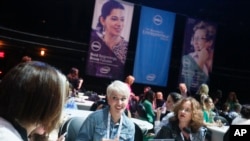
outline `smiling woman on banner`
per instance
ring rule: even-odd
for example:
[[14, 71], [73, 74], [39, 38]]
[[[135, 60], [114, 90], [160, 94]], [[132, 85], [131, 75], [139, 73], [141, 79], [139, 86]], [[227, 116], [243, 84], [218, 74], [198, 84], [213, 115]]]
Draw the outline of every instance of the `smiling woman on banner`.
[[[101, 10], [101, 14], [98, 19], [97, 28], [92, 30], [91, 37], [89, 53], [87, 65], [87, 74], [96, 76], [103, 77], [118, 79], [123, 77], [123, 70], [126, 59], [127, 52], [128, 48], [128, 43], [121, 34], [124, 28], [125, 18], [125, 6], [119, 2], [114, 0], [110, 0], [103, 4]], [[98, 2], [100, 1], [95, 1]]]
[[213, 49], [216, 32], [216, 26], [211, 23], [203, 21], [201, 21], [194, 25], [193, 30], [193, 34], [189, 43], [191, 43], [191, 48], [192, 46], [191, 52], [189, 52], [182, 57], [182, 69], [181, 73], [182, 79], [181, 81], [187, 85], [188, 90], [192, 92], [196, 92], [198, 87], [203, 83], [207, 83], [209, 79], [209, 73], [210, 73], [212, 69], [213, 53]]

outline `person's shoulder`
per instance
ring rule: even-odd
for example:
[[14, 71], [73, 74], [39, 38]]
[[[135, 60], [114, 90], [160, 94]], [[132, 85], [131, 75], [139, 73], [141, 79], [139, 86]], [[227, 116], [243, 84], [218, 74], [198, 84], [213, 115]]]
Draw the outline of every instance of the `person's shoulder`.
[[130, 119], [124, 114], [122, 115], [123, 117], [123, 122], [126, 126], [130, 126], [134, 125], [134, 122]]
[[247, 120], [241, 117], [242, 116], [238, 116], [233, 119], [231, 124], [234, 125], [240, 124], [245, 121]]
[[126, 53], [128, 49], [127, 50], [128, 44], [130, 42], [126, 41], [123, 37], [121, 37], [122, 39], [120, 43], [119, 42], [119, 46], [117, 46], [117, 50], [119, 48], [120, 49]]
[[174, 117], [174, 112], [169, 112], [165, 117], [169, 119], [169, 118]]
[[15, 128], [13, 127], [11, 123], [10, 123], [6, 120], [4, 118], [0, 117], [0, 139], [1, 141], [4, 140], [22, 141], [22, 139]]
[[102, 119], [107, 118], [108, 115], [107, 108], [102, 108], [104, 109], [99, 109], [95, 111], [88, 116], [90, 119], [96, 119], [94, 118]]
[[130, 118], [125, 115], [125, 114], [126, 113], [122, 114], [123, 119], [122, 126], [131, 131], [132, 132], [136, 131], [135, 130], [135, 124]]
[[196, 131], [198, 132], [192, 132], [192, 135], [195, 141], [199, 141], [204, 139], [208, 131], [208, 129], [206, 127], [202, 126]]
[[91, 38], [94, 39], [100, 39], [101, 35], [102, 37], [101, 32], [100, 34], [97, 30], [93, 29], [92, 28], [91, 34]]
[[189, 64], [195, 61], [194, 60], [188, 53], [187, 55], [183, 55], [182, 58], [182, 63], [189, 63]]
[[162, 131], [166, 132], [170, 132], [171, 131], [176, 130], [176, 125], [174, 123], [170, 121], [171, 122], [167, 122], [169, 123], [163, 125], [161, 128]]

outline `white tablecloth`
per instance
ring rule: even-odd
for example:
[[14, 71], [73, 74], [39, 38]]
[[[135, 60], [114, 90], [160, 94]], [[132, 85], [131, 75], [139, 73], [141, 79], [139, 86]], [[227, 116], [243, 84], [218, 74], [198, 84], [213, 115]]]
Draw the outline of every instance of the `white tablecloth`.
[[223, 139], [224, 135], [229, 128], [229, 126], [224, 126], [220, 127], [214, 126], [208, 126], [208, 128], [212, 133], [212, 141], [223, 141]]
[[141, 128], [143, 132], [147, 131], [151, 129], [153, 129], [153, 124], [150, 123], [146, 121], [135, 118], [131, 118], [131, 120], [135, 123]]
[[90, 110], [90, 109], [94, 102], [92, 101], [87, 100], [88, 98], [88, 96], [80, 96], [78, 99], [77, 97], [75, 98], [74, 99], [78, 109], [81, 110]]
[[63, 113], [65, 115], [71, 117], [84, 117], [85, 118], [86, 117], [94, 111], [85, 110], [81, 110], [71, 109], [65, 109]]

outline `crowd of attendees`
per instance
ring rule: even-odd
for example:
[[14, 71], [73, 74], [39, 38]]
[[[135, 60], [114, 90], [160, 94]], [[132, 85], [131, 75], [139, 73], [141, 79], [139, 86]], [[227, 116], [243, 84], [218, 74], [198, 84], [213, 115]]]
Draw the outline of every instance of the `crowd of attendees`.
[[[208, 141], [211, 140], [211, 132], [208, 131], [208, 126], [217, 126], [219, 127], [227, 125], [228, 126], [232, 124], [249, 124], [250, 120], [249, 116], [250, 112], [249, 105], [240, 103], [237, 97], [236, 92], [230, 91], [227, 96], [225, 101], [222, 101], [222, 92], [220, 89], [216, 90], [212, 95], [209, 90], [209, 86], [206, 84], [201, 84], [196, 93], [193, 94], [189, 92], [185, 86], [185, 83], [180, 83], [179, 90], [174, 91], [167, 94], [166, 101], [163, 96], [163, 92], [157, 91], [156, 92], [149, 86], [145, 86], [143, 92], [140, 96], [137, 104], [139, 108], [137, 110], [135, 116], [140, 119], [145, 120], [149, 122], [154, 124], [154, 130], [150, 130], [148, 133], [150, 134], [150, 138], [164, 139], [165, 138], [174, 138], [178, 140], [190, 140], [189, 135], [191, 132], [193, 139], [193, 141], [195, 136], [197, 141], [203, 138]], [[191, 102], [191, 107], [187, 108], [183, 105], [179, 105], [183, 100]], [[188, 123], [182, 123], [187, 125], [182, 128], [181, 115], [189, 121]], [[200, 112], [203, 114], [199, 114], [196, 112], [191, 113], [191, 120], [186, 113], [188, 113], [195, 110]], [[181, 138], [172, 134], [176, 132], [176, 135], [182, 134]], [[249, 114], [242, 115], [242, 111]], [[198, 125], [189, 125], [192, 123]], [[193, 101], [199, 102], [198, 104], [194, 102]], [[197, 105], [196, 107], [193, 105]]]
[[[218, 89], [212, 95], [207, 84], [201, 84], [196, 93], [190, 93], [184, 83], [180, 83], [178, 89], [166, 94], [163, 92], [146, 85], [140, 94], [134, 93], [132, 86], [136, 78], [129, 74], [124, 81], [115, 80], [107, 87], [106, 98], [96, 100], [91, 110], [94, 111], [83, 124], [77, 140], [86, 140], [105, 139], [109, 137], [97, 133], [96, 125], [105, 132], [111, 131], [102, 125], [103, 121], [108, 121], [109, 125], [116, 129], [115, 132], [119, 130], [118, 137], [115, 133], [109, 136], [115, 139], [126, 140], [134, 140], [135, 129], [129, 118], [135, 118], [146, 121], [152, 124], [154, 128], [145, 133], [146, 140], [149, 138], [162, 139], [173, 138], [179, 141], [189, 140], [196, 141], [211, 140], [208, 130], [208, 126], [241, 125], [250, 125], [250, 105], [239, 103], [236, 92], [232, 91], [228, 93], [225, 101], [222, 100], [223, 92]], [[42, 140], [46, 140], [49, 132], [55, 127], [59, 120], [60, 115], [67, 102], [67, 98], [73, 97], [77, 96], [78, 92], [83, 91], [83, 79], [79, 75], [79, 71], [76, 67], [72, 67], [67, 75], [62, 74], [59, 70], [43, 62], [34, 61], [26, 55], [20, 63], [11, 70], [3, 79], [0, 84], [1, 91], [0, 92], [0, 131], [7, 132], [16, 139], [21, 140], [25, 140], [24, 133], [33, 141]], [[39, 112], [31, 107], [37, 106], [38, 110], [40, 101], [44, 99], [50, 97], [51, 101], [46, 101], [41, 105], [46, 106]], [[16, 98], [27, 102], [17, 104]], [[6, 139], [11, 137], [4, 136], [0, 136], [0, 139]], [[64, 140], [63, 135], [57, 140]], [[124, 124], [124, 127], [120, 130], [119, 126]], [[128, 129], [132, 131], [132, 135], [126, 130]], [[41, 136], [37, 133], [42, 129]], [[21, 76], [28, 76], [25, 80]], [[37, 79], [36, 83], [33, 83], [33, 79]], [[28, 115], [22, 114], [29, 111]], [[47, 85], [52, 83], [54, 87]], [[56, 100], [52, 96], [57, 95]], [[47, 91], [54, 95], [49, 95]], [[23, 95], [21, 98], [19, 92]], [[103, 120], [97, 120], [101, 117]], [[62, 82], [54, 81], [61, 80]], [[16, 82], [18, 79], [18, 86]]]

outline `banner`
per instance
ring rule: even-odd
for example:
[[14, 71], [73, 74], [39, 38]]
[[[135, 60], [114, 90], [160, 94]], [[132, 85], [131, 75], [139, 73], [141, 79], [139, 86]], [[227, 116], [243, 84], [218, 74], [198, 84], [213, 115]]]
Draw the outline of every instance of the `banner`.
[[215, 23], [194, 19], [189, 18], [187, 21], [185, 31], [184, 42], [183, 47], [182, 62], [180, 76], [180, 82], [186, 84], [187, 88], [190, 92], [194, 94], [202, 83], [206, 83], [206, 85], [209, 81], [209, 75], [212, 71], [213, 58], [214, 50], [214, 45], [216, 34], [217, 26]]
[[157, 9], [155, 9], [143, 6], [141, 10], [141, 13], [139, 29], [136, 53], [133, 74], [135, 78], [135, 82], [139, 83], [148, 84], [159, 86], [166, 86], [167, 84], [168, 75], [170, 59], [171, 50], [173, 35], [175, 20], [175, 13], [173, 13]]
[[128, 48], [129, 39], [134, 7], [133, 4], [121, 1], [111, 0], [96, 0], [95, 5], [94, 14], [92, 24], [92, 29], [90, 43], [86, 65], [86, 74], [88, 75], [113, 79], [123, 79], [124, 67], [125, 65]]

